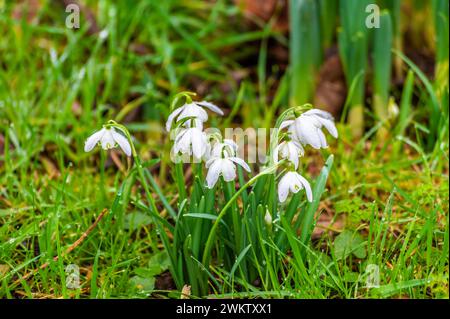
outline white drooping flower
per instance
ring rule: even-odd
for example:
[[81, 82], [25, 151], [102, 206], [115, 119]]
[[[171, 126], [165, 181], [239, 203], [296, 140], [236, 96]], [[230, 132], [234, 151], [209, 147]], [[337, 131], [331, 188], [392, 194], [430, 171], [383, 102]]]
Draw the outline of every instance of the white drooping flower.
[[289, 192], [296, 193], [304, 188], [306, 192], [307, 199], [310, 203], [313, 199], [312, 192], [309, 182], [301, 175], [294, 171], [290, 171], [283, 176], [279, 182], [278, 187], [278, 196], [280, 202], [285, 202], [289, 193]]
[[175, 138], [173, 149], [175, 154], [194, 155], [195, 159], [200, 159], [204, 156], [206, 151], [208, 147], [207, 136], [200, 128], [196, 127], [189, 128], [181, 128]]
[[234, 157], [236, 154], [238, 146], [237, 145], [233, 140], [227, 139], [225, 139], [221, 142], [217, 142], [212, 145], [212, 147], [211, 151], [209, 155], [210, 158], [219, 157]]
[[98, 131], [93, 134], [86, 140], [84, 148], [85, 152], [89, 152], [98, 144], [105, 150], [114, 148], [118, 145], [127, 156], [131, 156], [132, 152], [131, 150], [131, 146], [127, 138], [123, 135], [114, 129], [114, 127], [105, 127]]
[[[208, 117], [207, 113], [203, 107], [205, 107], [216, 113], [222, 115], [224, 114], [220, 108], [209, 102], [203, 101], [201, 102], [194, 102], [186, 104], [176, 109], [170, 114], [166, 123], [166, 130], [169, 131], [171, 130], [173, 120], [179, 121], [183, 119], [190, 118], [192, 119], [186, 120], [186, 127], [198, 127], [202, 128], [202, 124], [207, 121]], [[193, 126], [192, 120], [196, 123]]]
[[304, 150], [301, 144], [298, 142], [294, 140], [289, 140], [291, 141], [284, 141], [278, 145], [277, 146], [274, 151], [274, 159], [275, 163], [278, 163], [278, 159], [279, 155], [282, 159], [286, 159], [289, 161], [294, 164], [295, 169], [299, 168], [298, 167], [299, 161], [299, 157], [304, 155]]
[[234, 180], [236, 177], [236, 164], [238, 164], [244, 168], [248, 172], [252, 171], [246, 162], [240, 158], [236, 157], [227, 157], [223, 158], [219, 157], [215, 157], [210, 159], [206, 162], [206, 166], [208, 169], [208, 171], [206, 179], [208, 188], [213, 188], [217, 181], [220, 175], [222, 175], [225, 181], [228, 182]]
[[294, 120], [289, 120], [285, 121], [281, 124], [280, 129], [288, 127], [289, 132], [291, 133], [293, 138], [297, 139], [302, 145], [310, 145], [314, 148], [318, 149], [323, 148], [327, 148], [328, 146], [324, 133], [322, 131], [322, 127], [325, 127], [330, 134], [335, 138], [339, 136], [332, 116], [330, 113], [317, 109], [312, 109], [304, 113]]

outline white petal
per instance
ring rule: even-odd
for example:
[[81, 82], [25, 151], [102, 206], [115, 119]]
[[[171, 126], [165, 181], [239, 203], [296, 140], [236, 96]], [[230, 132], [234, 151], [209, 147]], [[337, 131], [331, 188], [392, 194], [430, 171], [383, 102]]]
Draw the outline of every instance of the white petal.
[[235, 165], [229, 158], [227, 159], [221, 159], [221, 171], [225, 181], [228, 182], [233, 181], [236, 177], [236, 170]]
[[300, 181], [304, 187], [306, 192], [307, 198], [309, 202], [312, 202], [313, 198], [313, 196], [310, 184], [304, 177], [299, 174], [297, 174], [297, 177]]
[[292, 140], [297, 142], [301, 144], [302, 142], [300, 137], [298, 136], [296, 128], [296, 125], [290, 125], [288, 129], [288, 134], [289, 136]]
[[206, 111], [205, 110], [194, 103], [190, 103], [185, 105], [183, 110], [179, 116], [178, 115], [178, 120], [181, 120], [185, 118], [195, 118], [203, 122], [207, 121], [208, 119], [208, 115]]
[[281, 153], [281, 157], [283, 158], [287, 158], [289, 154], [289, 149], [288, 151], [287, 143], [285, 142], [283, 142], [279, 144], [279, 152]]
[[286, 201], [289, 191], [289, 186], [288, 181], [289, 183], [289, 178], [286, 173], [281, 179], [278, 185], [278, 193], [279, 201], [282, 203]]
[[191, 141], [191, 129], [187, 129], [185, 130], [184, 130], [176, 137], [174, 146], [174, 150], [176, 153], [180, 152], [183, 154], [187, 154], [191, 153], [189, 152]]
[[166, 130], [169, 132], [171, 128], [172, 123], [175, 117], [182, 111], [183, 111], [184, 107], [185, 106], [183, 106], [176, 109], [170, 114], [166, 123]]
[[319, 129], [318, 128], [317, 133], [318, 134], [321, 144], [321, 148], [327, 148], [328, 146], [327, 141], [326, 143], [326, 138], [323, 132]]
[[328, 112], [318, 109], [312, 109], [302, 114], [303, 115], [313, 115], [318, 116], [324, 119], [333, 120], [334, 120], [332, 115]]
[[212, 148], [211, 153], [211, 157], [216, 158], [222, 157], [221, 156], [221, 143], [215, 143]]
[[192, 129], [191, 138], [192, 148], [194, 156], [198, 159], [200, 159], [205, 152], [206, 148], [206, 138], [201, 130], [193, 128]]
[[318, 118], [318, 119], [320, 122], [334, 138], [336, 138], [338, 137], [338, 133], [335, 125], [333, 121], [328, 119]]
[[207, 185], [208, 188], [213, 188], [217, 181], [220, 173], [221, 171], [221, 165], [220, 160], [221, 159], [217, 160], [208, 161], [210, 164], [208, 172], [206, 177]]
[[277, 164], [279, 162], [278, 157], [278, 152], [279, 154], [281, 144], [280, 144], [276, 146], [273, 152], [273, 159], [275, 164]]
[[203, 124], [202, 120], [201, 120], [197, 118], [193, 118], [195, 119], [186, 120], [188, 121], [184, 122], [184, 126], [188, 128], [198, 128], [199, 130], [203, 130]]
[[224, 114], [222, 110], [217, 106], [212, 103], [205, 101], [200, 101], [202, 102], [197, 102], [197, 104], [207, 108], [214, 112], [219, 114], [223, 116]]
[[321, 141], [320, 138], [317, 133], [317, 127], [314, 125], [309, 121], [301, 117], [296, 120], [296, 131], [300, 141], [305, 144], [309, 144], [314, 148], [319, 149], [321, 145]]
[[281, 130], [289, 126], [293, 123], [294, 123], [294, 120], [285, 120], [287, 121], [283, 121], [280, 126], [279, 129]]
[[84, 151], [87, 152], [91, 151], [97, 144], [101, 139], [106, 130], [107, 129], [103, 128], [102, 129], [94, 133], [86, 140], [84, 148]]
[[245, 161], [240, 158], [234, 157], [228, 157], [230, 158], [226, 158], [238, 164], [244, 168], [247, 172], [251, 172], [251, 170], [249, 166]]
[[289, 187], [291, 192], [294, 193], [298, 193], [302, 188], [303, 190], [303, 186], [301, 182], [297, 177], [298, 173], [294, 172], [291, 172], [290, 178], [290, 182]]
[[216, 158], [212, 158], [208, 160], [207, 160], [205, 164], [205, 167], [208, 168], [218, 159]]
[[224, 144], [229, 146], [230, 147], [235, 151], [237, 151], [238, 147], [238, 145], [232, 140], [228, 139], [224, 139], [223, 142]]
[[299, 150], [291, 141], [289, 144], [288, 142], [289, 159], [294, 165], [295, 169], [299, 168], [298, 167], [299, 161]]
[[111, 133], [115, 141], [119, 145], [122, 150], [127, 156], [131, 156], [131, 146], [127, 138], [118, 132], [114, 130], [112, 130]]
[[[203, 155], [203, 158], [206, 163], [212, 158], [212, 154], [211, 145], [209, 142], [207, 142], [205, 147], [205, 151]], [[207, 165], [206, 167], [208, 167]]]
[[173, 132], [176, 134], [174, 140], [175, 143], [179, 142], [182, 139], [185, 133], [186, 134], [189, 130], [190, 129], [182, 128], [178, 128]]
[[116, 144], [111, 132], [113, 130], [111, 127], [110, 129], [106, 129], [106, 130], [103, 136], [102, 135], [101, 144], [103, 149], [106, 150], [114, 148]]
[[290, 143], [296, 147], [298, 151], [299, 155], [299, 156], [303, 156], [304, 154], [304, 149], [302, 145], [298, 142], [294, 140], [293, 139]]

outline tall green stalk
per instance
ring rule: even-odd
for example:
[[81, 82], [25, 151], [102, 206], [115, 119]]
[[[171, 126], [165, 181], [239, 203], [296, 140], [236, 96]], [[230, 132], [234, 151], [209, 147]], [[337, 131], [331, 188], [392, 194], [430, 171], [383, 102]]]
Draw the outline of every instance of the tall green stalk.
[[[380, 26], [374, 30], [373, 53], [373, 71], [374, 75], [373, 80], [373, 105], [375, 113], [379, 120], [387, 124], [388, 114], [389, 91], [391, 80], [391, 65], [392, 29], [392, 24], [390, 15], [388, 11], [383, 11], [380, 17]], [[387, 132], [385, 125], [379, 131], [379, 136], [385, 136]]]
[[[367, 16], [366, 9], [370, 2], [366, 0], [348, 0], [339, 2], [341, 25], [338, 33], [339, 51], [348, 88], [361, 71], [365, 74], [367, 66], [368, 42], [368, 29], [365, 24]], [[356, 84], [353, 96], [350, 102], [349, 121], [351, 123], [352, 131], [354, 137], [361, 137], [364, 129], [364, 107], [365, 85], [364, 80], [365, 76], [362, 76], [362, 79]]]
[[311, 101], [314, 92], [315, 84], [315, 75], [322, 58], [322, 53], [320, 32], [319, 7], [316, 0], [289, 0], [290, 40], [290, 58], [291, 86], [290, 101], [292, 105], [299, 105]]
[[[378, 0], [383, 9], [385, 9], [389, 11], [391, 18], [392, 26], [393, 46], [397, 51], [402, 51], [403, 43], [401, 29], [401, 0]], [[394, 65], [395, 77], [399, 80], [402, 76], [402, 70], [403, 62], [401, 58], [395, 55], [394, 60]]]
[[338, 13], [338, 1], [322, 0], [318, 0], [319, 4], [320, 20], [320, 31], [322, 47], [324, 50], [330, 47], [332, 43], [336, 28], [336, 24]]
[[433, 0], [432, 4], [434, 24], [436, 37], [436, 60], [435, 77], [438, 97], [440, 97], [446, 87], [448, 87], [449, 52], [449, 0]]

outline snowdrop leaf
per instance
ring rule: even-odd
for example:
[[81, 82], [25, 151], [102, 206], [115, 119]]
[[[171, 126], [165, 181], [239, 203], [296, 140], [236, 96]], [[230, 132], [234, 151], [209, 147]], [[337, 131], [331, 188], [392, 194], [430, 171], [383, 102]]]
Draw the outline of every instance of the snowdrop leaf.
[[142, 213], [142, 212], [137, 211], [126, 215], [124, 221], [124, 228], [127, 230], [133, 230], [133, 231], [143, 226], [145, 226], [151, 224], [152, 220], [152, 218], [147, 214]]
[[202, 218], [204, 219], [215, 220], [217, 219], [217, 215], [208, 214], [204, 213], [188, 213], [183, 215], [183, 216], [188, 217]]
[[154, 277], [150, 278], [144, 278], [139, 276], [135, 276], [130, 279], [129, 284], [129, 290], [136, 293], [141, 294], [148, 295], [154, 290], [155, 284], [155, 279]]
[[153, 158], [155, 159], [151, 159], [146, 161], [142, 163], [142, 167], [147, 168], [153, 167], [154, 166], [159, 163], [161, 159], [159, 158]]
[[[333, 164], [334, 156], [330, 155], [326, 161], [324, 166], [321, 171], [321, 172], [317, 178], [312, 191], [313, 195], [313, 199], [312, 202], [308, 203], [306, 207], [306, 211], [300, 216], [302, 219], [300, 223], [301, 230], [300, 237], [300, 241], [306, 246], [308, 245], [314, 225], [313, 221], [315, 212], [316, 212], [320, 202], [321, 197], [325, 189], [326, 183], [328, 176]], [[302, 247], [302, 253], [305, 254], [305, 249], [306, 248]]]
[[153, 271], [154, 275], [158, 275], [163, 272], [169, 269], [170, 263], [170, 258], [168, 254], [165, 250], [162, 250], [151, 257], [148, 263], [148, 265], [149, 269]]
[[365, 243], [361, 236], [357, 233], [352, 233], [354, 232], [348, 230], [344, 230], [341, 234], [338, 235], [334, 241], [334, 252], [335, 256], [338, 260], [343, 259], [347, 257], [351, 254], [354, 254], [356, 257], [361, 259], [366, 257]]

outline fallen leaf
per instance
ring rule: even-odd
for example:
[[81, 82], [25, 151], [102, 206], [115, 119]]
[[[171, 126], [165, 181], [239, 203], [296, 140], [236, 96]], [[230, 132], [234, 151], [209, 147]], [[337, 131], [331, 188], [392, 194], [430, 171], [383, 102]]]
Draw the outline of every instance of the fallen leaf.
[[9, 266], [5, 264], [0, 264], [0, 275], [5, 275], [9, 270]]

